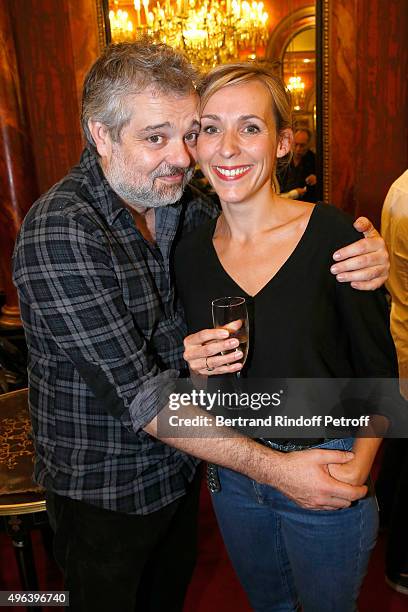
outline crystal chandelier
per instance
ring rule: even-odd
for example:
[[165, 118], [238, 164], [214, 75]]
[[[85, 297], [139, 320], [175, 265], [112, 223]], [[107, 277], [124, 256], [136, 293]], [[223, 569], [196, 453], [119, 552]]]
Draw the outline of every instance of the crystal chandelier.
[[300, 76], [290, 76], [286, 85], [288, 90], [291, 92], [294, 105], [294, 111], [300, 110], [304, 101], [305, 95], [305, 84], [302, 80]]
[[267, 21], [269, 15], [265, 12], [263, 2], [240, 0], [177, 0], [172, 2], [165, 0], [151, 4], [149, 0], [134, 0], [134, 9], [131, 13], [120, 9], [110, 10], [109, 17], [113, 41], [133, 40], [141, 36], [147, 36], [156, 42], [164, 42], [185, 52], [192, 63], [203, 68], [208, 68], [227, 61], [237, 60], [242, 54], [255, 58], [258, 48], [265, 46], [268, 36]]

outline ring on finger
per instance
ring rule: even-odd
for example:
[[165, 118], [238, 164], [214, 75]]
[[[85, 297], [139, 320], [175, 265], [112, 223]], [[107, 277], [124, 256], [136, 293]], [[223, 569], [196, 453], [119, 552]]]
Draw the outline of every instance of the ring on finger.
[[208, 363], [208, 357], [205, 358], [206, 367], [207, 371], [211, 372], [212, 371], [216, 368], [212, 367], [210, 367]]

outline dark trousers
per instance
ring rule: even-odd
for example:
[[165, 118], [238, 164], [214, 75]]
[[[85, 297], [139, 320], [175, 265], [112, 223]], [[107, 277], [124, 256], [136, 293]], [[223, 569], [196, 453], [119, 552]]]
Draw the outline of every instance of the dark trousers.
[[390, 439], [385, 441], [384, 455], [379, 476], [377, 480], [376, 489], [380, 510], [383, 514], [382, 523], [389, 528], [386, 555], [386, 572], [389, 577], [394, 578], [401, 573], [408, 573], [408, 524], [407, 520], [408, 508], [408, 439]]
[[148, 515], [130, 515], [107, 510], [79, 501], [49, 493], [47, 499], [47, 507], [55, 534], [54, 543], [54, 553], [57, 561], [64, 573], [65, 587], [70, 593], [70, 610], [77, 612], [115, 612], [182, 612], [185, 595], [195, 566], [197, 543], [197, 519], [201, 475], [197, 474], [186, 495], [160, 510]]

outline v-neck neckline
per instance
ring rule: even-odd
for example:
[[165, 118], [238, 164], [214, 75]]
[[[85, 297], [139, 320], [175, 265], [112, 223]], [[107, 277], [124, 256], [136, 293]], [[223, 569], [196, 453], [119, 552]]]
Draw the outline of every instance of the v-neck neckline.
[[293, 250], [271, 278], [253, 295], [246, 292], [224, 267], [220, 260], [214, 245], [213, 240], [217, 219], [212, 220], [210, 227], [210, 253], [225, 277], [239, 289], [240, 293], [245, 295], [249, 299], [254, 300], [258, 297], [268, 288], [272, 285], [279, 283], [286, 275], [290, 267], [299, 259], [307, 245], [312, 234], [312, 229], [317, 210], [321, 204], [316, 204], [313, 209], [310, 216], [304, 231]]

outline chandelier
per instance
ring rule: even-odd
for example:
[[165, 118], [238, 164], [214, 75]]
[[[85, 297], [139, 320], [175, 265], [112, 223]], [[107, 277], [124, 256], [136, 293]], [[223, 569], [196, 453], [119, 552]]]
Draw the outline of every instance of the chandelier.
[[255, 59], [258, 48], [265, 46], [268, 36], [267, 21], [269, 15], [265, 12], [263, 2], [240, 0], [176, 0], [172, 2], [165, 0], [152, 3], [148, 0], [134, 0], [134, 9], [127, 11], [117, 8], [117, 1], [109, 14], [109, 18], [113, 41], [134, 40], [142, 36], [146, 36], [155, 42], [162, 42], [184, 51], [192, 63], [203, 68], [209, 68], [225, 62], [239, 59], [242, 54]]
[[294, 110], [296, 111], [300, 110], [305, 98], [305, 84], [302, 80], [300, 76], [290, 76], [286, 85], [288, 89], [292, 95], [292, 99], [294, 104]]

